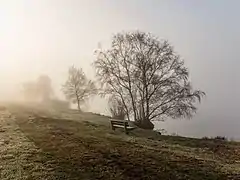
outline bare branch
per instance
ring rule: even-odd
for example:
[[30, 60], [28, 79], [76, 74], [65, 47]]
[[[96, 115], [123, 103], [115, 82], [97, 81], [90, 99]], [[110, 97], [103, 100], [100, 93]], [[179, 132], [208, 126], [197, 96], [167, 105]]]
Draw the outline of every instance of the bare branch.
[[108, 51], [100, 50], [97, 54], [97, 59], [94, 63], [97, 72], [97, 76], [102, 86], [105, 95], [117, 95], [122, 101], [126, 110], [128, 110], [128, 116], [133, 117], [135, 121], [147, 123], [160, 117], [170, 117], [175, 118], [184, 116], [189, 117], [196, 111], [196, 107], [194, 105], [197, 100], [200, 102], [205, 93], [199, 90], [193, 90], [188, 79], [189, 74], [188, 70], [184, 65], [184, 61], [174, 51], [173, 47], [165, 40], [160, 41], [151, 34], [137, 31], [135, 32], [119, 33], [113, 37], [112, 44]]
[[65, 95], [67, 99], [71, 100], [73, 103], [77, 103], [79, 111], [80, 109], [81, 111], [80, 105], [90, 98], [90, 96], [95, 94], [97, 93], [97, 89], [94, 83], [90, 80], [88, 80], [82, 69], [78, 69], [73, 66], [69, 68], [69, 73], [68, 78], [64, 85], [63, 84], [62, 90]]

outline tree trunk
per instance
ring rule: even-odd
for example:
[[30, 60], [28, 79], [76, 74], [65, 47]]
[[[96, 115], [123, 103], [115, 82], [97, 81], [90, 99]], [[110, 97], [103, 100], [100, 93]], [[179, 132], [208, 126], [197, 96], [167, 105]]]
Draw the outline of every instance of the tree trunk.
[[81, 102], [77, 101], [78, 109], [81, 113], [80, 103]]
[[76, 88], [76, 83], [75, 85], [75, 93], [78, 107], [78, 109], [81, 113], [80, 103], [80, 100], [77, 89]]

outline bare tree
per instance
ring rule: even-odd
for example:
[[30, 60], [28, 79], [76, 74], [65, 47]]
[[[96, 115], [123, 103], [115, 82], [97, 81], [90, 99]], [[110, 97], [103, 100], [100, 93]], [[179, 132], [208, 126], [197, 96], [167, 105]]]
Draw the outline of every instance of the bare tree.
[[110, 48], [106, 50], [97, 50], [97, 58], [94, 63], [99, 81], [101, 82], [103, 95], [113, 95], [119, 98], [124, 106], [128, 117], [131, 117], [140, 127], [153, 129], [154, 127], [151, 121], [156, 120], [163, 120], [168, 117], [175, 118], [187, 117], [190, 118], [197, 109], [195, 105], [196, 100], [200, 102], [201, 98], [205, 93], [199, 90], [193, 90], [190, 82], [188, 69], [184, 65], [184, 60], [178, 55], [174, 51], [173, 47], [165, 40], [160, 40], [152, 35], [147, 33], [136, 31], [137, 32], [122, 33], [116, 34], [113, 38], [112, 43]]
[[62, 90], [65, 95], [67, 99], [71, 100], [73, 103], [77, 103], [79, 111], [81, 111], [80, 105], [90, 98], [90, 96], [95, 94], [97, 91], [96, 87], [93, 81], [87, 79], [87, 78], [82, 69], [77, 69], [77, 68], [73, 66], [69, 68], [68, 77], [68, 78], [64, 85], [63, 86]]
[[122, 99], [116, 98], [113, 96], [112, 95], [109, 99], [109, 106], [110, 112], [112, 116], [112, 118], [117, 119], [125, 120], [125, 119], [127, 115], [125, 108], [121, 100]]

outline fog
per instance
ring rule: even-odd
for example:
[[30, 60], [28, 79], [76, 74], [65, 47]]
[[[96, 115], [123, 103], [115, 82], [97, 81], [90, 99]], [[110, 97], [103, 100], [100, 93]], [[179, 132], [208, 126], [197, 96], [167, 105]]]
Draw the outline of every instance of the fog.
[[[214, 136], [218, 135], [236, 138], [240, 139], [240, 130], [239, 99], [240, 85], [238, 68], [240, 64], [239, 60], [240, 26], [238, 22], [240, 2], [236, 0], [226, 1], [222, 0], [202, 1], [181, 0], [163, 1], [147, 0], [118, 1], [104, 0], [100, 1], [95, 0], [0, 0], [0, 101], [20, 100], [20, 89], [23, 82], [36, 79], [40, 74], [48, 74], [51, 78], [56, 96], [63, 98], [60, 89], [67, 77], [67, 68], [73, 64], [84, 69], [89, 78], [94, 78], [94, 71], [91, 64], [94, 60], [94, 51], [100, 42], [103, 47], [108, 47], [112, 35], [118, 32], [132, 30], [138, 30], [150, 32], [161, 38], [168, 39], [180, 55], [185, 59], [186, 65], [190, 70], [190, 76], [194, 87], [204, 90], [207, 94], [199, 108], [198, 113], [190, 120], [173, 120], [157, 123], [157, 128], [165, 128], [170, 133], [174, 132], [185, 136]], [[105, 100], [100, 98], [94, 98], [86, 106], [87, 110], [106, 114], [108, 108]]]

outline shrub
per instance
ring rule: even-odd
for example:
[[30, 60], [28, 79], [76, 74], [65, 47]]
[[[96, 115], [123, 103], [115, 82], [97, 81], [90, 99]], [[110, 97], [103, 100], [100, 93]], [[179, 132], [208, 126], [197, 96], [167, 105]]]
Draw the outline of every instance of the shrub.
[[214, 141], [215, 140], [227, 141], [228, 139], [226, 137], [222, 136], [218, 136], [214, 137]]
[[212, 139], [206, 136], [205, 136], [201, 138], [204, 140], [207, 140]]
[[226, 137], [222, 136], [210, 137], [205, 136], [201, 138], [204, 140], [212, 140], [223, 141], [227, 141], [228, 139]]
[[112, 117], [112, 118], [117, 119], [123, 120], [125, 119], [127, 114], [126, 113], [123, 102], [119, 99], [112, 97], [109, 101], [109, 105], [110, 109], [109, 107]]

